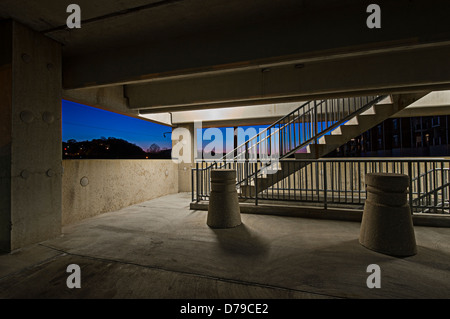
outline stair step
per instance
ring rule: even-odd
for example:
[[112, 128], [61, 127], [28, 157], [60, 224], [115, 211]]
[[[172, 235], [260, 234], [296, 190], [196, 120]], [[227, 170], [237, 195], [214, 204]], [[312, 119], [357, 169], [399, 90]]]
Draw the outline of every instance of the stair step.
[[375, 111], [377, 115], [388, 116], [389, 116], [395, 113], [394, 110], [394, 108], [392, 104], [379, 104], [375, 105]]
[[388, 104], [393, 105], [393, 100], [391, 95], [386, 96], [383, 100], [382, 100], [378, 103], [375, 105], [386, 105]]
[[341, 126], [338, 127], [330, 133], [332, 134], [330, 135], [341, 135], [342, 133]]
[[367, 110], [361, 113], [360, 115], [375, 115], [376, 113], [375, 109], [375, 105], [371, 107]]
[[[309, 144], [304, 152], [297, 152], [292, 155], [297, 159], [304, 159], [308, 160], [320, 158], [376, 125], [377, 125], [390, 116], [395, 113], [394, 108], [394, 102], [393, 97], [389, 96], [376, 104], [372, 106], [365, 111], [355, 116], [342, 125], [333, 130], [330, 134], [323, 136], [318, 140], [318, 144]], [[308, 165], [308, 161], [289, 161], [277, 163], [276, 169], [269, 173], [270, 167], [261, 169], [258, 178], [258, 192], [268, 188], [304, 166]], [[239, 190], [244, 194], [255, 196], [255, 189], [254, 180], [248, 185], [242, 185]], [[355, 106], [351, 104], [350, 107]]]
[[324, 155], [324, 151], [327, 147], [326, 145], [322, 144], [311, 144], [307, 146], [307, 152], [305, 153], [295, 153], [295, 158], [298, 159], [315, 159], [319, 158]]

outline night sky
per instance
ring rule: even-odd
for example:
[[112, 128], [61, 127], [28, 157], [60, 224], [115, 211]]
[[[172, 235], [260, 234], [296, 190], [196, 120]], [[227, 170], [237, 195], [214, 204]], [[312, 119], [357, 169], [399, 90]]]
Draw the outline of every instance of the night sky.
[[93, 139], [107, 138], [112, 137], [125, 140], [138, 146], [145, 150], [149, 148], [151, 144], [155, 143], [159, 145], [161, 149], [166, 148], [170, 149], [172, 147], [171, 134], [166, 134], [165, 139], [163, 134], [172, 130], [170, 127], [131, 117], [80, 104], [65, 100], [62, 100], [62, 140], [66, 142], [71, 139], [79, 141], [89, 141]]

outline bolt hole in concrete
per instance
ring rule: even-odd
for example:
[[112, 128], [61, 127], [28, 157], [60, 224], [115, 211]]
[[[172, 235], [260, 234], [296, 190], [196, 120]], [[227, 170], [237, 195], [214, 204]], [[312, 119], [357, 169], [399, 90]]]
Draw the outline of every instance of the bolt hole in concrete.
[[32, 112], [27, 110], [20, 112], [20, 117], [23, 122], [29, 124], [33, 122], [34, 118], [34, 116]]
[[23, 170], [20, 175], [22, 175], [20, 176], [24, 179], [28, 179], [30, 175], [29, 171], [25, 170]]
[[85, 187], [88, 186], [89, 182], [89, 179], [85, 176], [86, 177], [82, 177], [80, 181], [81, 186]]
[[55, 171], [51, 170], [53, 169], [48, 169], [50, 170], [47, 170], [46, 175], [49, 177], [53, 177], [55, 175]]
[[50, 124], [54, 122], [55, 118], [53, 114], [49, 112], [44, 112], [42, 116], [42, 118], [45, 123]]
[[23, 61], [23, 62], [28, 63], [32, 62], [31, 61], [31, 56], [29, 54], [23, 53], [21, 56], [21, 57]]

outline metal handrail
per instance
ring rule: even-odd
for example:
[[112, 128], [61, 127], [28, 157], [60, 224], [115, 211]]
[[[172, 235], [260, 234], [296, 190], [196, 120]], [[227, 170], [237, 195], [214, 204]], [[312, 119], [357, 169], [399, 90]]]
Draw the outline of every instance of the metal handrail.
[[[207, 169], [211, 169], [216, 168], [220, 169], [226, 167], [226, 163], [219, 166], [217, 163], [229, 161], [232, 153], [232, 161], [249, 158], [247, 157], [255, 151], [256, 158], [257, 148], [266, 145], [267, 149], [271, 148], [271, 154], [274, 154], [270, 142], [274, 139], [282, 139], [283, 132], [287, 128], [291, 131], [290, 126], [297, 123], [302, 117], [304, 124], [306, 118], [312, 119], [308, 128], [308, 132], [314, 128], [314, 132], [311, 137], [304, 141], [300, 140], [300, 133], [298, 144], [294, 139], [294, 146], [283, 154], [282, 150], [285, 145], [285, 141], [279, 145], [276, 153], [281, 159], [291, 155], [296, 151], [304, 147], [335, 129], [355, 116], [362, 113], [385, 98], [387, 96], [378, 96], [369, 101], [370, 97], [365, 97], [353, 98], [353, 102], [358, 102], [364, 103], [364, 99], [366, 99], [365, 104], [357, 108], [356, 103], [352, 106], [350, 102], [352, 98], [336, 99], [332, 99], [333, 103], [331, 106], [333, 109], [335, 100], [337, 105], [342, 101], [342, 109], [331, 110], [335, 121], [331, 121], [331, 125], [320, 131], [317, 128], [319, 123], [317, 117], [319, 107], [321, 112], [321, 116], [330, 117], [328, 114], [328, 100], [310, 101], [305, 103], [276, 121], [258, 134], [226, 154], [220, 159], [211, 164]], [[257, 171], [245, 177], [247, 179], [256, 177]], [[345, 105], [348, 104], [348, 114], [345, 115]], [[291, 144], [291, 138], [288, 133], [289, 144]], [[325, 103], [325, 114], [322, 107]], [[237, 185], [241, 184], [244, 181], [238, 181]], [[356, 109], [350, 112], [351, 107]], [[277, 129], [273, 132], [270, 131], [274, 128]], [[268, 166], [268, 163], [260, 169]], [[346, 116], [340, 117], [342, 113]], [[314, 106], [310, 105], [314, 102]], [[284, 122], [287, 118], [288, 122]], [[333, 114], [340, 114], [336, 116]]]
[[[256, 175], [254, 182], [249, 188], [238, 188], [238, 193], [241, 199], [255, 201], [255, 205], [260, 201], [270, 200], [281, 201], [289, 201], [322, 204], [324, 208], [339, 205], [351, 205], [356, 208], [361, 208], [366, 198], [365, 174], [374, 172], [401, 173], [410, 176], [410, 186], [408, 192], [408, 198], [412, 213], [436, 213], [450, 216], [450, 177], [448, 173], [450, 169], [450, 160], [442, 158], [416, 158], [412, 159], [398, 158], [370, 158], [358, 159], [354, 158], [344, 159], [333, 158], [323, 159], [280, 159], [286, 173], [267, 187], [268, 180], [264, 181]], [[198, 201], [209, 198], [210, 190], [210, 173], [206, 167], [200, 168], [198, 164], [192, 171], [192, 201]], [[247, 160], [243, 163], [227, 163], [241, 175], [246, 167], [250, 173], [257, 173], [262, 163], [251, 163]], [[426, 170], [426, 173], [421, 173], [419, 168], [432, 164], [434, 170]], [[433, 172], [433, 176], [428, 182], [423, 178]]]
[[292, 155], [296, 150], [301, 149], [306, 146], [310, 144], [312, 141], [320, 139], [323, 136], [332, 131], [355, 116], [360, 114], [366, 111], [372, 107], [372, 106], [377, 104], [381, 101], [387, 97], [388, 96], [378, 96], [377, 98], [361, 107], [360, 109], [356, 110], [345, 117], [339, 121], [333, 124], [324, 130], [318, 133], [318, 135], [311, 138], [304, 142], [293, 150], [285, 154], [285, 157]]
[[445, 170], [449, 171], [450, 169], [448, 168], [433, 168], [435, 169], [431, 169], [426, 172], [423, 173], [418, 175], [418, 176], [412, 179], [413, 182], [418, 180], [423, 177], [424, 177], [429, 174], [435, 172], [433, 171]]
[[[248, 144], [251, 140], [255, 139], [258, 135], [262, 135], [264, 133], [268, 131], [270, 132], [270, 129], [274, 127], [278, 124], [282, 122], [285, 118], [287, 118], [297, 112], [301, 109], [308, 105], [314, 101], [308, 101], [286, 115], [282, 117], [260, 132], [255, 136], [247, 141], [238, 146], [233, 150], [229, 152], [221, 158], [223, 159], [221, 160], [227, 159], [227, 155], [230, 154], [234, 154], [235, 151], [244, 146]], [[323, 100], [319, 102], [321, 104], [325, 101]], [[305, 114], [310, 111], [309, 109], [307, 112], [302, 114]], [[288, 125], [287, 123], [285, 127]], [[281, 130], [281, 128], [277, 130]]]

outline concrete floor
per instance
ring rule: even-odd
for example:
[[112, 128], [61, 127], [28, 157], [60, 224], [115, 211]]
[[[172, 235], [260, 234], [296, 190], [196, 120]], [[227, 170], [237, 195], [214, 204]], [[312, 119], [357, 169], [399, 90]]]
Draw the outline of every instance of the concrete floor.
[[[321, 220], [261, 215], [242, 214], [243, 225], [232, 229], [210, 229], [206, 224], [207, 212], [189, 210], [190, 196], [186, 192], [160, 198], [114, 212], [101, 215], [64, 228], [62, 236], [9, 254], [0, 255], [0, 298], [194, 298], [215, 299], [244, 298], [254, 299], [339, 298], [450, 298], [450, 228], [415, 227], [418, 255], [406, 258], [395, 258], [366, 249], [358, 243], [360, 223], [354, 222]], [[67, 274], [66, 269], [69, 264], [78, 264], [81, 268], [81, 289], [69, 289], [66, 285]], [[369, 289], [365, 283], [369, 275], [366, 271], [369, 264], [378, 264], [381, 269], [381, 288]]]

